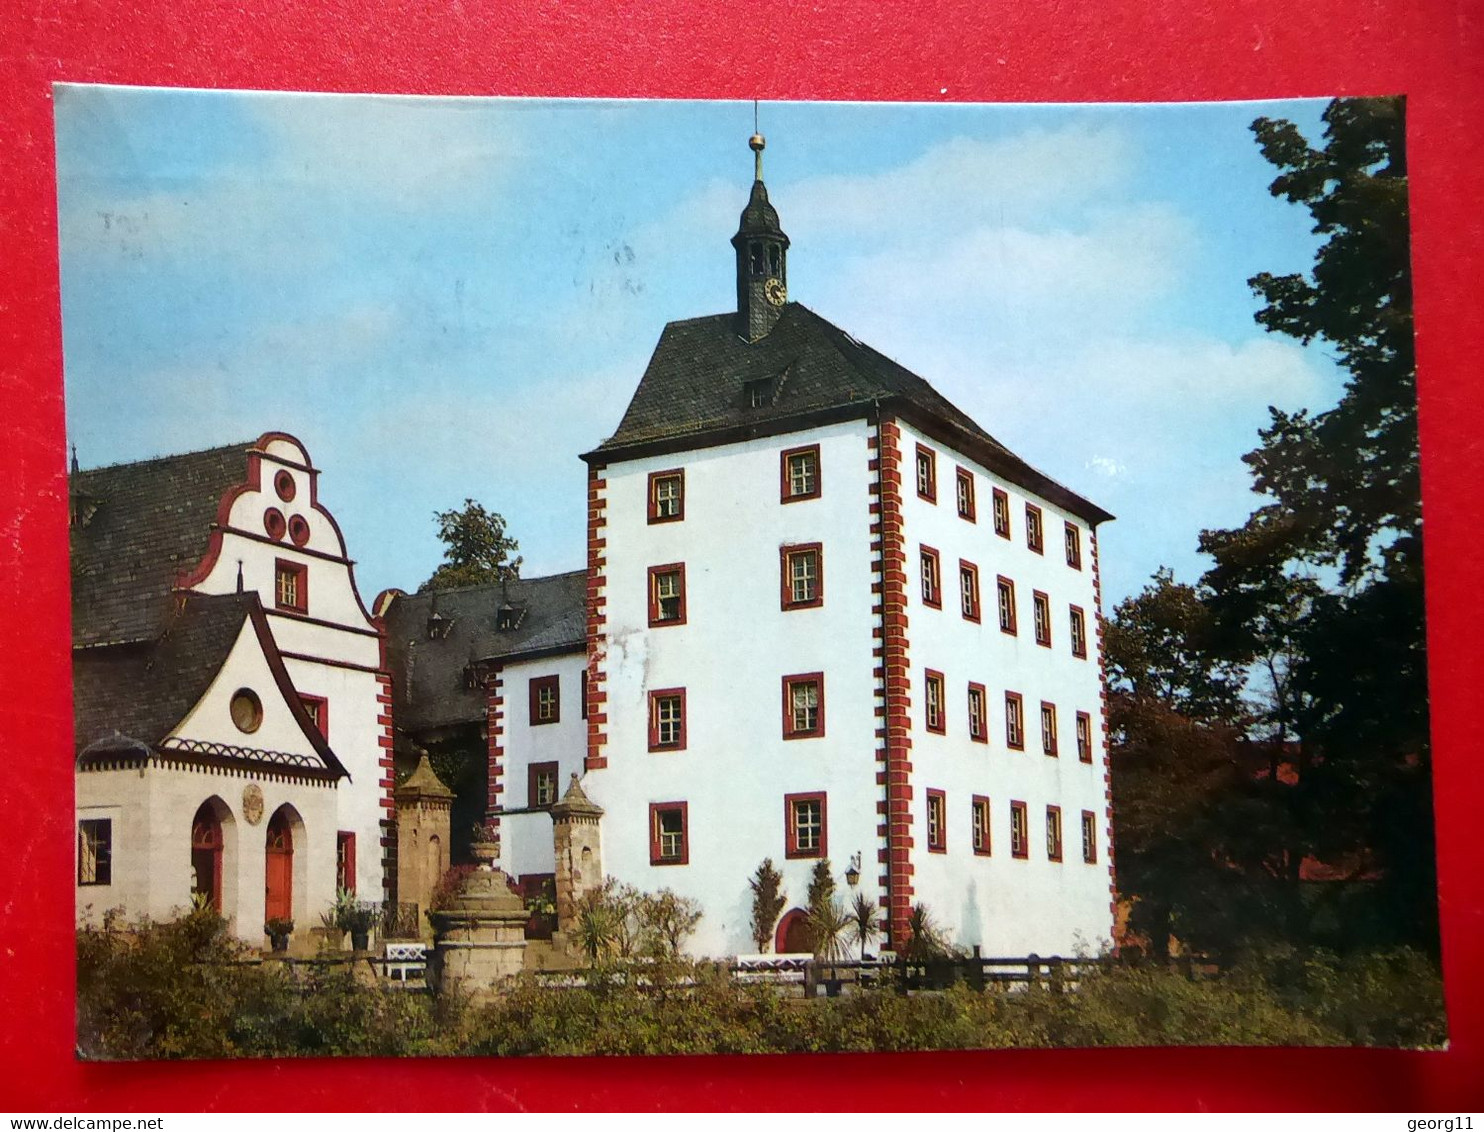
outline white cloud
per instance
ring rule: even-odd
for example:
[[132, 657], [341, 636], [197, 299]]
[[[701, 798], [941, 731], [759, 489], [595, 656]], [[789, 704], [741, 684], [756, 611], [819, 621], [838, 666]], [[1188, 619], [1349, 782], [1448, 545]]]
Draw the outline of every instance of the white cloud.
[[1093, 456], [1086, 461], [1085, 467], [1096, 474], [1108, 478], [1116, 478], [1126, 473], [1126, 467], [1116, 459], [1103, 456]]
[[867, 233], [893, 233], [899, 238], [942, 228], [1013, 224], [1062, 206], [1103, 199], [1128, 179], [1134, 156], [1128, 136], [1114, 125], [1073, 125], [1053, 131], [1034, 129], [1003, 139], [954, 138], [930, 149], [912, 161], [880, 173], [812, 178], [788, 187], [787, 225], [803, 233], [843, 237]]
[[[1129, 178], [1135, 156], [1129, 137], [1114, 125], [1072, 126], [1057, 130], [1031, 130], [1002, 139], [952, 138], [904, 164], [870, 174], [819, 176], [773, 187], [773, 201], [794, 244], [807, 248], [872, 236], [867, 252], [880, 248], [883, 240], [894, 246], [980, 227], [995, 229], [1026, 225], [1058, 208], [1103, 200]], [[706, 247], [733, 234], [745, 197], [734, 180], [718, 179], [707, 182], [664, 216], [640, 228], [635, 247]]]
[[[519, 114], [491, 114], [487, 101], [401, 97], [357, 98], [329, 95], [294, 95], [244, 99], [247, 112], [269, 140], [268, 167], [277, 178], [333, 185], [350, 196], [418, 211], [439, 200], [468, 200], [471, 192], [487, 193], [505, 180], [504, 171], [527, 153]], [[255, 176], [266, 166], [254, 166]]]

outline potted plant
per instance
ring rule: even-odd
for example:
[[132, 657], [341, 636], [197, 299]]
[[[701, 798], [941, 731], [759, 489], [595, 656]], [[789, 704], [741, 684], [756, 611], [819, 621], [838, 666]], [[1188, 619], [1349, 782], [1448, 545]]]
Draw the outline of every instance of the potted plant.
[[353, 951], [368, 951], [370, 933], [380, 918], [380, 908], [377, 904], [369, 902], [351, 902], [337, 909], [337, 926], [351, 934]]
[[294, 929], [294, 922], [289, 918], [276, 917], [266, 921], [264, 927], [265, 933], [270, 937], [272, 950], [276, 952], [286, 952], [290, 937]]

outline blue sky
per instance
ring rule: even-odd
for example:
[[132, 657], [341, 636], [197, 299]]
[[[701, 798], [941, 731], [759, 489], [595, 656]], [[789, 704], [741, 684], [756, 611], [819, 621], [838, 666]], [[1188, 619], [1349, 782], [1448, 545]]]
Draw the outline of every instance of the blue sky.
[[[531, 576], [584, 565], [585, 471], [577, 457], [615, 429], [665, 321], [731, 309], [735, 301], [730, 240], [751, 181], [751, 103], [415, 99], [62, 86], [55, 88], [68, 433], [85, 467], [202, 448], [282, 429], [302, 438], [323, 473], [320, 495], [345, 530], [366, 600], [387, 585], [414, 589], [441, 560], [431, 514], [473, 497], [507, 516]], [[1118, 515], [1100, 534], [1108, 608], [1165, 563], [1192, 581], [1205, 566], [1194, 545], [1200, 528], [1240, 523], [1255, 504], [1240, 455], [1254, 447], [1269, 406], [1327, 408], [1340, 396], [1340, 375], [1322, 349], [1269, 335], [1254, 323], [1249, 275], [1308, 270], [1315, 246], [1306, 212], [1268, 195], [1272, 175], [1247, 128], [1257, 115], [1288, 117], [1317, 140], [1322, 101], [1132, 106], [764, 104], [765, 178], [790, 238], [789, 295], [921, 374], [1024, 458]]]

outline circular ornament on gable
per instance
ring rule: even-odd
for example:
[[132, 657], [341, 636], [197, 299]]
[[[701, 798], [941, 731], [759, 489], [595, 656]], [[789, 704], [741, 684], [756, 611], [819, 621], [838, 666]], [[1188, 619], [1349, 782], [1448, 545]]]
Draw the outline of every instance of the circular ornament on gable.
[[243, 815], [248, 824], [254, 826], [258, 825], [263, 818], [265, 805], [263, 791], [257, 783], [249, 783], [243, 790], [242, 801]]
[[279, 498], [285, 502], [293, 501], [296, 494], [296, 482], [291, 473], [286, 470], [279, 470], [274, 476], [274, 488]]
[[287, 528], [286, 522], [282, 512], [275, 508], [270, 507], [265, 511], [263, 521], [265, 530], [271, 538], [277, 540], [283, 537]]
[[288, 521], [288, 533], [293, 543], [297, 546], [303, 546], [310, 540], [310, 530], [308, 522], [300, 515], [295, 515]]
[[253, 733], [261, 726], [263, 715], [261, 700], [253, 691], [247, 688], [241, 688], [234, 693], [230, 702], [230, 712], [233, 724], [244, 733]]

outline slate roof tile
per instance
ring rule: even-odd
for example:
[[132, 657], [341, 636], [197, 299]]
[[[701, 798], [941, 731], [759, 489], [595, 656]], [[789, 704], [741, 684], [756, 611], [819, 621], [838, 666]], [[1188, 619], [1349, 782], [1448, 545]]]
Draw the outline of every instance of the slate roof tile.
[[80, 508], [87, 522], [71, 527], [73, 645], [82, 646], [149, 640], [157, 637], [171, 612], [171, 591], [176, 578], [196, 564], [206, 552], [222, 495], [246, 479], [248, 442], [190, 453], [81, 471], [70, 476], [69, 490], [74, 508]]
[[[467, 685], [466, 670], [475, 662], [543, 653], [576, 652], [586, 648], [586, 571], [575, 571], [556, 575], [396, 597], [386, 612], [388, 660], [393, 676], [394, 717], [399, 730], [414, 732], [432, 728], [484, 721], [485, 694]], [[500, 608], [505, 604], [524, 609], [515, 629], [502, 631], [497, 627]], [[435, 613], [445, 624], [438, 637], [429, 638], [428, 622]]]
[[[738, 430], [783, 431], [788, 421], [824, 411], [859, 407], [862, 416], [873, 403], [901, 404], [946, 427], [956, 444], [1000, 473], [1096, 523], [1112, 516], [1027, 464], [918, 375], [866, 345], [801, 304], [788, 303], [770, 333], [751, 343], [736, 333], [736, 314], [728, 313], [671, 322], [665, 328], [616, 432], [586, 458], [620, 457], [629, 449], [675, 450], [713, 434], [733, 437]], [[754, 383], [763, 383], [764, 404], [753, 407], [750, 396]]]
[[137, 642], [119, 646], [75, 649], [73, 655], [75, 745], [78, 752], [117, 733], [148, 747], [164, 739], [206, 692], [229, 653], [249, 613], [250, 595], [190, 595], [182, 598], [167, 612], [158, 642]]

